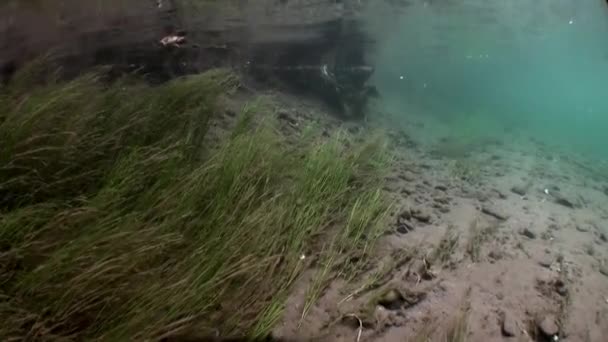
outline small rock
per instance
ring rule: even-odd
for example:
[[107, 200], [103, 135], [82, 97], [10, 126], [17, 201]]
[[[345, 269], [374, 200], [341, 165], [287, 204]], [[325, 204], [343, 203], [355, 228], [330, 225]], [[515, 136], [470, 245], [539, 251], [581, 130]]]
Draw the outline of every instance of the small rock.
[[607, 276], [608, 278], [608, 265], [605, 264], [607, 263], [602, 263], [599, 268], [599, 272], [605, 276]]
[[500, 199], [506, 199], [507, 197], [507, 195], [501, 191], [497, 189], [493, 189], [493, 191], [497, 194]]
[[562, 280], [559, 279], [554, 282], [556, 292], [562, 296], [566, 296], [568, 293], [568, 291], [566, 285]]
[[474, 195], [481, 203], [484, 203], [488, 201], [489, 200], [489, 196], [484, 191], [478, 190], [477, 190]]
[[562, 296], [566, 296], [568, 293], [567, 288], [564, 286], [556, 288], [556, 291]]
[[503, 312], [502, 315], [502, 324], [501, 329], [503, 336], [508, 337], [513, 337], [517, 335], [518, 331], [518, 327], [514, 316], [508, 312]]
[[547, 315], [538, 323], [538, 327], [541, 333], [547, 337], [552, 337], [558, 334], [559, 332], [559, 327], [558, 327], [556, 318], [552, 315]]
[[406, 209], [402, 211], [401, 212], [398, 219], [402, 219], [407, 220], [411, 219], [411, 213], [409, 209]]
[[280, 111], [277, 113], [277, 117], [282, 120], [284, 120], [288, 122], [293, 125], [297, 125], [298, 124], [297, 120], [290, 115], [287, 111]]
[[411, 211], [411, 215], [420, 222], [429, 223], [431, 219], [431, 217], [429, 213], [420, 209], [415, 209]]
[[414, 192], [415, 194], [415, 191], [409, 188], [404, 188], [399, 191], [403, 194], [408, 195], [408, 196], [413, 194]]
[[439, 208], [439, 210], [440, 212], [445, 214], [446, 213], [450, 212], [450, 208], [448, 207], [443, 206]]
[[553, 263], [553, 258], [545, 256], [538, 262], [540, 266], [547, 268], [550, 268]]
[[553, 239], [553, 237], [551, 233], [549, 232], [551, 231], [545, 231], [541, 233], [541, 238], [544, 240], [549, 240]]
[[409, 172], [411, 171], [407, 171], [403, 173], [398, 175], [399, 178], [409, 182], [412, 182], [416, 180], [416, 178], [413, 173]]
[[566, 207], [573, 209], [575, 207], [573, 203], [564, 197], [560, 196], [562, 195], [558, 195], [556, 196], [555, 197], [555, 203], [559, 204]]
[[405, 225], [399, 225], [397, 228], [397, 232], [401, 233], [402, 234], [407, 234], [409, 231]]
[[447, 191], [448, 190], [447, 186], [443, 185], [440, 184], [440, 185], [435, 186], [435, 189], [443, 191]]
[[394, 289], [390, 289], [379, 298], [378, 304], [389, 310], [398, 310], [405, 302], [404, 298], [400, 292]]
[[500, 220], [506, 220], [510, 217], [509, 216], [499, 211], [495, 208], [487, 206], [483, 206], [481, 210], [484, 214], [494, 217]]
[[434, 197], [433, 200], [438, 203], [445, 204], [449, 204], [451, 199], [448, 197]]
[[512, 192], [520, 196], [525, 196], [527, 192], [527, 190], [525, 186], [523, 185], [515, 185], [517, 186], [513, 186], [511, 189]]
[[419, 259], [416, 259], [409, 265], [408, 272], [409, 273], [413, 272], [419, 275], [422, 273], [426, 270], [427, 266], [423, 260]]
[[494, 260], [498, 260], [502, 259], [503, 256], [501, 252], [497, 250], [491, 250], [488, 255], [488, 257]]
[[520, 234], [525, 236], [531, 239], [535, 239], [536, 238], [536, 234], [528, 228], [524, 228], [524, 229], [520, 231]]
[[376, 323], [377, 321], [376, 326], [381, 328], [383, 327], [387, 327], [391, 326], [394, 322], [394, 317], [395, 317], [393, 313], [385, 308], [379, 305], [376, 305], [376, 309], [374, 312], [374, 320]]
[[579, 225], [577, 225], [576, 228], [577, 231], [582, 232], [588, 232], [589, 230], [589, 228], [585, 226]]
[[405, 221], [401, 221], [398, 223], [397, 232], [398, 232], [402, 234], [406, 234], [409, 232], [414, 230], [414, 228], [409, 222]]
[[600, 240], [604, 241], [602, 242], [607, 242], [608, 240], [608, 239], [607, 235], [603, 232], [601, 232], [599, 236], [600, 238]]

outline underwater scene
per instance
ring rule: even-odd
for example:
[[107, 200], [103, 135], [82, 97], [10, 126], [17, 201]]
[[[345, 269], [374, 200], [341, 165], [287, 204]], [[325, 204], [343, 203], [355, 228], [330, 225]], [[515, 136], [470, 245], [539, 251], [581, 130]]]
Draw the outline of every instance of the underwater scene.
[[459, 342], [601, 342], [608, 341], [608, 0], [5, 0], [0, 6], [0, 341], [154, 341], [175, 342], [230, 341]]

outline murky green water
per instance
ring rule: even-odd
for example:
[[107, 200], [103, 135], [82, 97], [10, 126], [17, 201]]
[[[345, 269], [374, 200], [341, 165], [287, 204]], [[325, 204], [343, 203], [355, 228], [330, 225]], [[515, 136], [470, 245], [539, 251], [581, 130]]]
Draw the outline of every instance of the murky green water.
[[399, 14], [387, 7], [369, 7], [367, 15], [370, 31], [378, 38], [378, 46], [372, 57], [376, 67], [375, 82], [392, 109], [405, 117], [420, 114], [459, 120], [459, 116], [468, 117], [473, 114], [505, 127], [510, 132], [514, 131], [550, 143], [556, 143], [583, 152], [607, 156], [608, 122], [608, 4], [602, 0], [578, 0], [498, 1], [476, 0], [454, 1], [419, 1], [413, 3]]

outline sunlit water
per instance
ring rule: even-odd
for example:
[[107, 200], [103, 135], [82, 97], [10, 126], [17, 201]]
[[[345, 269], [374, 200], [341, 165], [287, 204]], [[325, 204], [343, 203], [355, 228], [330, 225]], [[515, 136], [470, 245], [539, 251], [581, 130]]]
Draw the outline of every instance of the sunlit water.
[[534, 0], [490, 1], [486, 0], [442, 1], [417, 0], [398, 14], [386, 6], [370, 6], [367, 11], [368, 27], [379, 43], [371, 57], [376, 67], [375, 82], [388, 105], [403, 118], [422, 115], [458, 120], [459, 116], [482, 115], [510, 131], [534, 137], [539, 140], [567, 147], [572, 150], [603, 157], [608, 155], [608, 6], [604, 0]]

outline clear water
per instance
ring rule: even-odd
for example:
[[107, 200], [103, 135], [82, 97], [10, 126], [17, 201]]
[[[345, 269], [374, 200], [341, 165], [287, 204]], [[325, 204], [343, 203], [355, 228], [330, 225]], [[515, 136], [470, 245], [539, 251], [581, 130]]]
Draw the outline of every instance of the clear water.
[[608, 4], [603, 0], [511, 0], [507, 1], [465, 0], [424, 1], [418, 0], [398, 14], [388, 6], [369, 6], [366, 14], [368, 29], [379, 42], [371, 56], [376, 68], [375, 83], [393, 112], [403, 116], [424, 115], [455, 121], [474, 115], [494, 124], [549, 143], [558, 144], [578, 152], [606, 158], [608, 153]]

